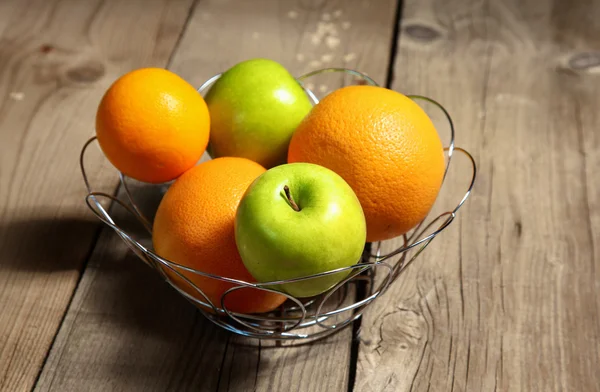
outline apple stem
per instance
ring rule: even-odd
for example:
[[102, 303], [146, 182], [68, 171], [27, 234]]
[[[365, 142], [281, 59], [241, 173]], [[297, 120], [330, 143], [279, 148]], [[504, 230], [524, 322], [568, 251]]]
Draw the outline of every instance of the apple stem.
[[284, 191], [287, 199], [291, 206], [295, 211], [300, 211], [300, 209], [294, 200], [291, 194], [289, 187], [286, 184], [284, 187]]

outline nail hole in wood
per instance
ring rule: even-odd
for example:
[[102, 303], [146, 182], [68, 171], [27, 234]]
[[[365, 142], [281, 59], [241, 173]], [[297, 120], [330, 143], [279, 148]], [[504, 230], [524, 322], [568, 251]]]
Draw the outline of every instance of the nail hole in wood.
[[420, 24], [413, 24], [405, 27], [405, 32], [411, 37], [417, 40], [424, 41], [431, 41], [436, 39], [440, 37], [441, 33], [434, 29], [428, 26]]
[[39, 51], [45, 54], [49, 53], [54, 50], [54, 48], [53, 46], [48, 44], [43, 44], [45, 45], [40, 46]]

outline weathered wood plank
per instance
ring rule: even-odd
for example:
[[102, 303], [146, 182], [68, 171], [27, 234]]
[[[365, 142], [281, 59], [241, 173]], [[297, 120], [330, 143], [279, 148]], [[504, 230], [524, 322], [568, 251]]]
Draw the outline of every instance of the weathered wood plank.
[[[351, 329], [347, 329], [329, 340], [315, 345], [279, 348], [232, 336], [217, 329], [136, 260], [116, 236], [107, 230], [102, 234], [42, 373], [36, 390], [76, 391], [81, 390], [272, 390], [347, 390], [350, 356]], [[195, 85], [240, 61], [254, 57], [267, 57], [282, 62], [296, 75], [325, 66], [344, 66], [361, 69], [380, 81], [385, 80], [394, 21], [396, 1], [387, 0], [376, 5], [362, 1], [313, 2], [264, 0], [250, 1], [202, 1], [197, 4], [170, 67]], [[314, 89], [321, 94], [340, 85], [342, 77], [331, 77], [314, 82]], [[152, 192], [145, 187], [136, 195], [152, 198]], [[152, 210], [155, 199], [144, 202], [145, 208]]]
[[[393, 87], [399, 91], [428, 95], [447, 105], [458, 126], [458, 143], [474, 152], [479, 162], [480, 174], [475, 193], [452, 227], [439, 238], [375, 306], [369, 310], [363, 319], [356, 391], [461, 390], [483, 391], [502, 390], [584, 391], [597, 389], [600, 382], [598, 283], [600, 211], [597, 175], [600, 149], [597, 129], [600, 80], [597, 75], [600, 6], [595, 2], [578, 1], [567, 3], [544, 1], [406, 1]], [[449, 190], [459, 191], [453, 183]]]
[[[144, 264], [131, 252], [127, 252], [121, 238], [104, 229], [73, 300], [35, 390], [79, 391], [84, 390], [142, 390], [147, 391], [180, 390], [178, 380], [189, 375], [197, 382], [196, 386], [202, 390], [215, 390], [215, 384], [202, 373], [217, 373], [223, 348], [210, 342], [225, 340], [226, 334], [217, 328], [212, 328], [192, 306], [165, 283], [157, 273]], [[148, 214], [156, 208], [162, 194], [159, 187], [142, 185], [132, 188]], [[123, 209], [114, 205], [110, 214], [139, 238], [143, 238], [144, 232]], [[119, 197], [126, 197], [121, 190]]]
[[[285, 54], [290, 68], [298, 74], [318, 68], [333, 66], [344, 66], [365, 72], [380, 82], [385, 83], [396, 11], [396, 1], [382, 1], [377, 4], [362, 1], [314, 2], [299, 1], [294, 5], [286, 2], [286, 6], [262, 10], [273, 19], [287, 20], [275, 30], [275, 26], [257, 21], [251, 24], [260, 37], [270, 30], [282, 35], [281, 45], [295, 47], [295, 52]], [[335, 336], [315, 344], [273, 348], [268, 342], [251, 348], [249, 339], [233, 338], [227, 348], [223, 370], [220, 375], [219, 391], [255, 390], [260, 391], [290, 390], [307, 391], [339, 391], [348, 389], [350, 365], [351, 329], [347, 328]], [[342, 86], [342, 78], [329, 76], [311, 81], [316, 92], [322, 94]], [[303, 26], [304, 32], [300, 41], [296, 43], [289, 41], [288, 36], [299, 26]], [[327, 29], [338, 32], [339, 45], [320, 32]], [[240, 16], [245, 14], [255, 5], [248, 5], [248, 9], [238, 11]], [[253, 51], [260, 55], [261, 49], [259, 44]], [[248, 369], [255, 369], [254, 373], [247, 374]], [[243, 46], [238, 49], [244, 51]]]
[[[0, 309], [0, 390], [14, 391], [31, 390], [79, 279], [82, 266], [96, 238], [100, 225], [91, 219], [82, 202], [83, 187], [78, 167], [78, 156], [81, 145], [93, 132], [94, 113], [100, 96], [116, 76], [134, 67], [142, 65], [164, 65], [176, 43], [192, 0], [174, 1], [26, 1], [11, 0], [0, 2]], [[95, 183], [115, 186], [114, 177], [107, 176], [106, 165], [97, 165], [89, 174]], [[137, 22], [143, 29], [133, 29]]]

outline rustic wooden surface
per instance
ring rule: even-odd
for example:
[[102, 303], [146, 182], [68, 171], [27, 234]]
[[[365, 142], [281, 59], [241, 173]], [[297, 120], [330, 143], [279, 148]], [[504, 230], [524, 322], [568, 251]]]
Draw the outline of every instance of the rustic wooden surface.
[[[40, 1], [0, 1], [0, 309], [0, 391], [162, 390], [385, 391], [505, 390], [592, 391], [600, 386], [600, 306], [597, 298], [600, 226], [600, 133], [597, 129], [600, 83], [600, 4], [594, 2], [435, 0], [405, 0], [399, 16], [396, 0], [312, 0]], [[454, 223], [366, 313], [358, 329], [348, 329], [321, 343], [282, 348], [232, 336], [212, 326], [127, 249], [114, 233], [100, 227], [83, 205], [84, 190], [77, 163], [79, 148], [93, 132], [94, 109], [102, 93], [118, 75], [140, 66], [167, 66], [195, 84], [241, 60], [261, 56], [277, 59], [297, 74], [321, 67], [341, 65], [361, 70], [401, 92], [429, 95], [446, 105], [455, 119], [458, 143], [476, 155], [480, 170], [475, 192]], [[115, 174], [96, 150], [87, 161], [92, 182], [106, 192], [115, 192]], [[451, 205], [466, 185], [462, 179], [469, 166], [457, 155], [441, 199]], [[142, 187], [136, 194], [144, 197], [144, 207], [151, 211], [161, 196], [155, 188]], [[313, 87], [322, 94], [338, 86], [340, 80], [323, 80]], [[335, 29], [339, 40], [327, 39], [322, 26]]]
[[[77, 284], [82, 269], [97, 238], [99, 226], [90, 216], [83, 202], [83, 187], [77, 164], [80, 146], [93, 132], [93, 116], [100, 97], [111, 81], [131, 68], [147, 65], [164, 66], [185, 24], [191, 1], [60, 1], [0, 1], [0, 310], [0, 390], [13, 391], [31, 390], [40, 371]], [[98, 163], [90, 170], [92, 181], [115, 188], [115, 176], [97, 155]], [[144, 26], [143, 30], [132, 28], [137, 23]]]
[[[597, 2], [562, 3], [536, 0], [472, 1], [406, 0], [392, 88], [431, 96], [446, 104], [457, 124], [459, 145], [468, 146], [478, 159], [480, 171], [475, 193], [452, 227], [437, 239], [394, 288], [364, 315], [356, 383], [358, 391], [457, 391], [596, 391], [600, 384], [600, 327], [598, 303], [600, 231], [599, 179], [600, 149], [598, 113], [600, 82], [599, 24], [600, 6]], [[461, 187], [446, 189], [453, 194]]]

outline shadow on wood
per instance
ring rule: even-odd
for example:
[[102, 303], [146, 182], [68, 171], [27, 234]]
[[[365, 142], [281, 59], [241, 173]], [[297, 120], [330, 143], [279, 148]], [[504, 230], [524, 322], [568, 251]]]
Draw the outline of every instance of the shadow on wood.
[[91, 217], [87, 218], [81, 217], [68, 217], [60, 219], [51, 216], [47, 217], [34, 217], [30, 219], [9, 220], [4, 222], [0, 222], [0, 247], [3, 251], [3, 268], [18, 270], [47, 271], [74, 270], [80, 268], [83, 254], [89, 252], [76, 244], [81, 238], [90, 238], [100, 231], [100, 223]]
[[[54, 376], [41, 379], [38, 390], [80, 390], [79, 387], [68, 389], [68, 385], [84, 385], [88, 388], [105, 385], [107, 378], [114, 385], [119, 385], [124, 390], [159, 390], [170, 389], [179, 390], [182, 383], [214, 389], [219, 381], [213, 377], [204, 377], [208, 374], [218, 374], [229, 334], [206, 320], [193, 305], [189, 303], [164, 281], [159, 274], [139, 260], [111, 230], [104, 230], [82, 280], [57, 338], [46, 366]], [[136, 363], [136, 370], [131, 367], [131, 363]]]

